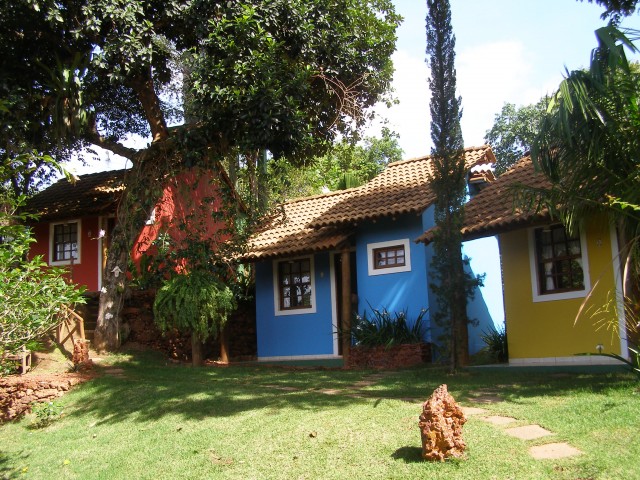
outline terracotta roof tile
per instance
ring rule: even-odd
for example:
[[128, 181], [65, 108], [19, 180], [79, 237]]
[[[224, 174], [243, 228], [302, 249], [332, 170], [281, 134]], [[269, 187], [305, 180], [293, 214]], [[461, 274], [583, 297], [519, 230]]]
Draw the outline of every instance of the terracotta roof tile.
[[41, 220], [50, 220], [102, 214], [114, 212], [124, 187], [124, 177], [126, 170], [116, 170], [83, 175], [74, 183], [70, 183], [66, 178], [59, 180], [54, 184], [32, 197], [27, 203], [26, 210], [30, 212], [39, 214]]
[[[245, 261], [331, 249], [335, 248], [348, 238], [352, 227], [362, 221], [410, 213], [420, 213], [432, 204], [434, 196], [429, 186], [429, 179], [432, 172], [431, 158], [427, 156], [392, 163], [380, 174], [363, 186], [347, 190], [293, 200], [283, 204], [275, 217], [266, 222], [262, 229], [251, 238], [247, 253], [242, 257]], [[495, 158], [489, 146], [465, 148], [466, 161], [469, 167], [480, 164], [495, 163]]]
[[[544, 188], [551, 185], [543, 174], [534, 170], [534, 166], [530, 157], [524, 157], [508, 170], [469, 201], [465, 207], [465, 221], [462, 229], [463, 239], [469, 240], [493, 235], [524, 226], [547, 217], [547, 212], [524, 211], [514, 207], [514, 188], [517, 184]], [[428, 243], [432, 241], [435, 229], [430, 229], [416, 241]]]
[[[365, 185], [355, 188], [349, 196], [313, 220], [310, 225], [314, 227], [357, 223], [362, 221], [410, 213], [420, 213], [432, 204], [435, 199], [433, 192], [429, 185], [430, 177], [433, 172], [431, 157], [427, 156], [392, 163], [381, 173]], [[486, 146], [465, 148], [466, 163], [469, 169], [474, 165], [494, 163], [495, 159], [490, 147]]]
[[352, 193], [352, 189], [327, 194], [297, 199], [282, 204], [265, 224], [261, 230], [250, 239], [248, 253], [242, 256], [243, 260], [255, 260], [278, 256], [293, 255], [336, 248], [340, 244], [347, 240], [350, 233], [330, 227], [316, 229], [309, 226], [312, 220], [326, 211]]

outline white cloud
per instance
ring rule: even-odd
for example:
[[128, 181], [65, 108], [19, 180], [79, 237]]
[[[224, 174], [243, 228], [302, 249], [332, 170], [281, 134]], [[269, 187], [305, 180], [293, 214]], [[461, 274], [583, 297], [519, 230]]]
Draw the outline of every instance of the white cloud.
[[[400, 103], [388, 109], [383, 105], [378, 105], [376, 109], [379, 116], [388, 119], [388, 127], [400, 134], [400, 145], [403, 149], [405, 158], [421, 156], [429, 153], [430, 149], [429, 103], [430, 95], [427, 82], [428, 72], [424, 59], [413, 57], [403, 50], [395, 52], [393, 58], [395, 69], [393, 85], [396, 97]], [[378, 135], [380, 125], [374, 125], [365, 134], [370, 135]]]
[[519, 104], [523, 103], [522, 95], [529, 86], [528, 80], [531, 76], [532, 68], [530, 56], [521, 43], [507, 41], [478, 45], [461, 51], [457, 58], [457, 84], [462, 100], [463, 113], [462, 127], [465, 144], [469, 146], [482, 144], [485, 132], [492, 126], [496, 113], [500, 113], [503, 103], [508, 102]]

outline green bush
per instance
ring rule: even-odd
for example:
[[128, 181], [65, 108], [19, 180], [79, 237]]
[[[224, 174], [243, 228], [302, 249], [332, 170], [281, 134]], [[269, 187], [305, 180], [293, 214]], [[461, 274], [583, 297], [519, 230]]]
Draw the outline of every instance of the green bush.
[[503, 326], [498, 330], [492, 326], [486, 331], [482, 330], [481, 337], [486, 346], [485, 348], [491, 360], [502, 363], [507, 362], [509, 358], [508, 351], [507, 337], [505, 328]]
[[427, 311], [424, 308], [410, 327], [407, 318], [407, 310], [399, 312], [391, 313], [385, 309], [379, 310], [371, 308], [374, 317], [369, 320], [366, 310], [362, 316], [357, 315], [352, 323], [352, 337], [355, 344], [368, 347], [379, 346], [389, 347], [402, 344], [420, 343], [424, 341], [424, 335], [426, 331], [426, 326], [423, 319]]
[[227, 318], [237, 307], [235, 297], [231, 289], [220, 281], [214, 273], [204, 270], [197, 270], [189, 273], [175, 275], [158, 290], [153, 308], [156, 323], [163, 332], [173, 327], [183, 333], [195, 334], [203, 341], [209, 338], [216, 338], [219, 330], [226, 324]]
[[[48, 267], [39, 255], [30, 260], [27, 255], [30, 243], [34, 241], [29, 230], [23, 226], [26, 216], [15, 214], [23, 199], [16, 200], [0, 195], [0, 235], [0, 361], [9, 355], [14, 355], [25, 345], [29, 345], [38, 340], [60, 322], [60, 314], [64, 309], [77, 303], [85, 303], [82, 295], [84, 288], [70, 284], [66, 278], [64, 269]], [[0, 372], [5, 372], [4, 367]]]
[[32, 411], [35, 416], [35, 420], [32, 424], [34, 428], [43, 428], [51, 424], [63, 416], [64, 410], [63, 406], [53, 401], [48, 402], [37, 403], [32, 405]]

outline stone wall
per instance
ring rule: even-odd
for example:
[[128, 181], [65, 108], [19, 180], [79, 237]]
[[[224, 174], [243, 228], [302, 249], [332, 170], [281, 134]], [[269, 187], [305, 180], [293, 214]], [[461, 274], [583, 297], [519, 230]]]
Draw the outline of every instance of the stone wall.
[[393, 369], [414, 366], [431, 361], [431, 353], [430, 344], [426, 343], [421, 344], [405, 344], [388, 347], [383, 346], [371, 347], [355, 346], [351, 348], [348, 368], [359, 368]]
[[[166, 352], [172, 358], [183, 361], [190, 361], [191, 343], [191, 335], [182, 335], [176, 331], [167, 332], [164, 336], [155, 325], [153, 317], [153, 304], [155, 296], [155, 291], [133, 291], [131, 296], [126, 300], [122, 313], [124, 335], [125, 341], [133, 341]], [[231, 361], [252, 360], [256, 358], [257, 348], [255, 318], [255, 302], [244, 302], [239, 305], [238, 309], [229, 319], [229, 355]], [[220, 349], [219, 342], [211, 340], [205, 345], [204, 352], [205, 358], [218, 360]]]
[[79, 374], [66, 374], [58, 377], [50, 375], [45, 377], [31, 376], [11, 376], [0, 379], [0, 422], [16, 419], [25, 413], [29, 413], [33, 402], [37, 403], [51, 401], [61, 396], [73, 386], [89, 379], [90, 376]]

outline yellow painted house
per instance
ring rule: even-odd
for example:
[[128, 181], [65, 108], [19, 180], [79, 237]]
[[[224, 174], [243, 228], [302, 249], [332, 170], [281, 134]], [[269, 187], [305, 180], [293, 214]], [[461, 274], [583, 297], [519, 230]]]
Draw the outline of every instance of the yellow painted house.
[[[616, 230], [605, 217], [594, 217], [585, 222], [578, 234], [570, 235], [560, 223], [551, 219], [545, 210], [537, 213], [514, 209], [514, 186], [520, 184], [536, 187], [548, 186], [547, 181], [542, 174], [535, 172], [531, 159], [526, 157], [471, 199], [465, 208], [465, 223], [462, 231], [464, 240], [468, 240], [497, 235], [502, 265], [505, 320], [509, 352], [509, 363], [513, 365], [555, 365], [616, 363], [615, 359], [603, 356], [576, 356], [580, 353], [614, 353], [628, 358], [623, 307], [618, 303], [621, 298], [620, 266]], [[420, 240], [430, 242], [431, 235], [428, 231]]]

